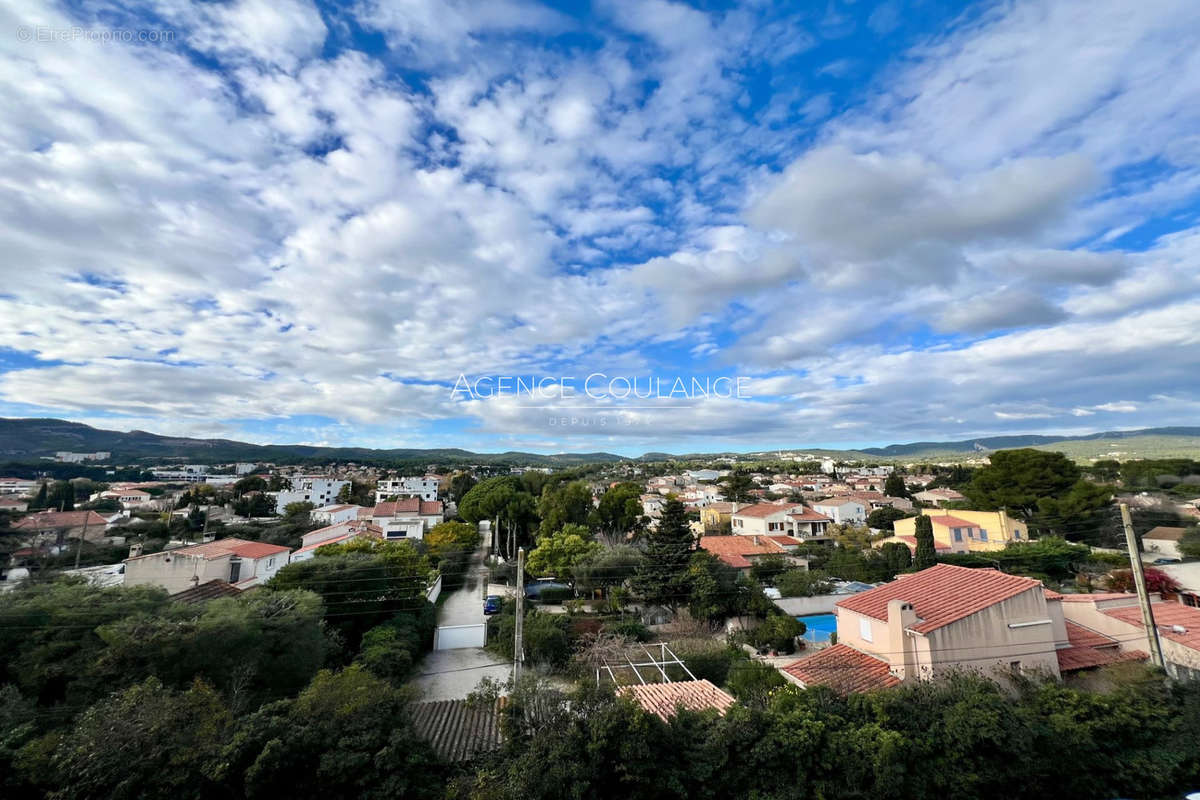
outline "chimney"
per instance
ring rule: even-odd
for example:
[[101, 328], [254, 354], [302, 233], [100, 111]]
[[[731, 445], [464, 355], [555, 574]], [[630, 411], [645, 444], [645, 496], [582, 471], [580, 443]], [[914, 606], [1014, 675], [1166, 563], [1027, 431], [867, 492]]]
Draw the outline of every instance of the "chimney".
[[142, 553], [143, 546], [141, 542], [138, 542], [131, 544], [128, 558], [134, 558], [139, 557]]
[[919, 620], [914, 608], [910, 602], [898, 598], [888, 601], [887, 612], [887, 657], [892, 673], [903, 681], [907, 677], [915, 677], [915, 660], [913, 646], [905, 631]]

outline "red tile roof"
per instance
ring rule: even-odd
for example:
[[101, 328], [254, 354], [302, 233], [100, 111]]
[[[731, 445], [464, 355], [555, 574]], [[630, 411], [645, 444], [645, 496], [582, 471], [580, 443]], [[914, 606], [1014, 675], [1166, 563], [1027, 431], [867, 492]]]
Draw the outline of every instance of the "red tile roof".
[[827, 516], [810, 509], [803, 509], [801, 512], [788, 514], [789, 519], [797, 521], [821, 521], [832, 522], [831, 518]]
[[231, 555], [236, 555], [242, 558], [257, 559], [277, 554], [291, 552], [288, 547], [230, 537], [202, 544], [139, 556], [129, 560], [149, 558], [159, 556], [168, 551], [172, 555], [192, 556], [210, 560]]
[[1065, 624], [1069, 643], [1073, 646], [1100, 648], [1114, 647], [1118, 644], [1117, 640], [1068, 620]]
[[[1194, 650], [1200, 650], [1200, 609], [1173, 602], [1154, 602], [1152, 608], [1160, 638], [1167, 639]], [[1141, 611], [1138, 605], [1101, 609], [1102, 613], [1108, 616], [1138, 627], [1143, 630]], [[1179, 626], [1183, 632], [1173, 631], [1173, 626]]]
[[390, 517], [399, 514], [406, 514], [435, 515], [443, 513], [443, 507], [441, 501], [425, 501], [415, 497], [411, 497], [389, 502], [380, 503], [375, 506], [372, 513], [372, 517]]
[[1185, 532], [1185, 528], [1181, 527], [1158, 526], [1148, 531], [1143, 535], [1143, 539], [1150, 539], [1172, 541], [1179, 541]]
[[701, 536], [699, 543], [700, 548], [713, 554], [729, 565], [740, 568], [748, 567], [752, 563], [745, 557], [760, 555], [782, 555], [787, 551], [783, 548], [803, 544], [798, 540], [785, 536], [722, 535], [724, 536]]
[[1132, 600], [1136, 599], [1136, 595], [1129, 593], [1093, 593], [1089, 594], [1065, 594], [1060, 597], [1065, 602], [1091, 602], [1121, 599]]
[[931, 521], [940, 525], [953, 528], [959, 528], [963, 527], [980, 529], [981, 525], [950, 515], [930, 516]]
[[886, 621], [888, 601], [898, 599], [911, 603], [920, 620], [910, 628], [921, 633], [927, 633], [975, 613], [1028, 590], [1042, 590], [1042, 584], [1037, 580], [1005, 574], [992, 569], [976, 569], [945, 564], [940, 564], [836, 602], [838, 607]]
[[225, 581], [219, 579], [215, 579], [170, 596], [171, 601], [193, 604], [221, 597], [241, 595], [241, 590]]
[[736, 702], [733, 697], [705, 679], [703, 680], [629, 686], [618, 688], [618, 694], [630, 696], [647, 711], [667, 720], [674, 715], [679, 707], [691, 710], [716, 709], [721, 715]]
[[898, 685], [901, 680], [890, 674], [888, 663], [842, 643], [823, 649], [812, 655], [782, 668], [783, 672], [798, 680], [805, 686], [821, 685], [828, 686], [840, 694], [859, 693]]
[[782, 504], [767, 502], [744, 507], [733, 513], [737, 516], [763, 518], [780, 513], [787, 513], [795, 508], [800, 507], [798, 504]]
[[1148, 659], [1148, 654], [1139, 650], [1121, 652], [1111, 648], [1100, 649], [1086, 646], [1074, 646], [1057, 650], [1056, 655], [1061, 673], [1096, 667], [1127, 661], [1143, 661]]
[[66, 528], [83, 527], [83, 525], [105, 527], [106, 519], [95, 511], [89, 510], [59, 512], [55, 511], [44, 511], [33, 514], [24, 518], [11, 526], [15, 530], [45, 530], [59, 528]]

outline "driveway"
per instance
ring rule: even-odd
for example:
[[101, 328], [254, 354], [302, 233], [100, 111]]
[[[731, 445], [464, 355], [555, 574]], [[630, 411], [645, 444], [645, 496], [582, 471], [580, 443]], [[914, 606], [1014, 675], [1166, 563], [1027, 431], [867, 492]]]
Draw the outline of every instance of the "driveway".
[[[420, 701], [435, 701], [465, 698], [477, 685], [482, 678], [488, 677], [503, 683], [511, 676], [511, 665], [497, 658], [483, 648], [464, 648], [460, 649], [435, 651], [428, 653], [420, 664], [418, 676], [409, 684], [417, 690]], [[483, 605], [486, 582], [486, 569], [483, 565], [484, 550], [480, 549], [473, 557], [467, 579], [463, 587], [446, 597], [439, 610], [438, 625], [443, 626], [478, 624], [484, 622]]]

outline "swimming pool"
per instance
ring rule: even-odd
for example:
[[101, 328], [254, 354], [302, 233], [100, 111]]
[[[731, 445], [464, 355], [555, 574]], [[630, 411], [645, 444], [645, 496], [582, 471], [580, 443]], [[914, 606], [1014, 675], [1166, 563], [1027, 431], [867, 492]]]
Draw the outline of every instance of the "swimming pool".
[[807, 629], [802, 638], [807, 641], [815, 643], [829, 642], [830, 634], [836, 632], [836, 614], [819, 614], [815, 615], [797, 616], [796, 619], [806, 625]]

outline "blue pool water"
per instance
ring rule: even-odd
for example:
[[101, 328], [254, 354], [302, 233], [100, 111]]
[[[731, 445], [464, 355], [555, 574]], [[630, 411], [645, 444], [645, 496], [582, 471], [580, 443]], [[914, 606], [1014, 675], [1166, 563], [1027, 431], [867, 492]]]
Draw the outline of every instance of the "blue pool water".
[[806, 632], [802, 638], [810, 642], [816, 643], [829, 642], [830, 634], [836, 632], [836, 615], [832, 614], [797, 616], [796, 619], [807, 626]]

